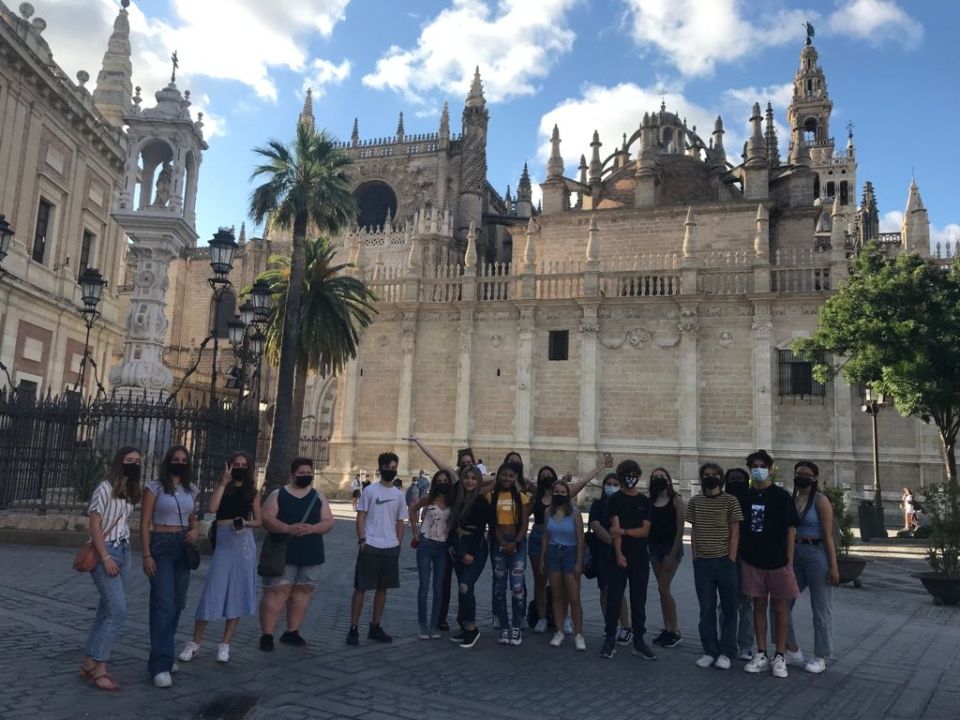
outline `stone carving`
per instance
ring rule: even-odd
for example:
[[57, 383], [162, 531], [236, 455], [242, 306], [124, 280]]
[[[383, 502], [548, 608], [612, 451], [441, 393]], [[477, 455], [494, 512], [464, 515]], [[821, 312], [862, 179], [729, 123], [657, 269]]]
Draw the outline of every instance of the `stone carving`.
[[733, 335], [727, 331], [722, 331], [719, 342], [719, 346], [724, 349], [729, 347], [734, 341]]
[[388, 345], [389, 340], [388, 335], [382, 334], [377, 337], [377, 345], [380, 347], [384, 347]]
[[172, 168], [169, 162], [165, 161], [157, 178], [155, 197], [152, 204], [156, 207], [166, 207], [170, 199], [172, 176]]
[[599, 321], [596, 319], [583, 319], [580, 324], [579, 331], [582, 333], [599, 333]]
[[493, 347], [499, 347], [503, 344], [503, 339], [501, 335], [495, 334], [491, 336], [490, 341]]

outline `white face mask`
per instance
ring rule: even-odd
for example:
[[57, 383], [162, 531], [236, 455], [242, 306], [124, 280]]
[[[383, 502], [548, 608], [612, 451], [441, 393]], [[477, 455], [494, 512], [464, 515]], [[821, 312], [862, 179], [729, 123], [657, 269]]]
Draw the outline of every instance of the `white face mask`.
[[757, 482], [765, 482], [769, 476], [769, 470], [766, 468], [759, 467], [761, 468], [751, 468], [751, 477]]
[[605, 485], [604, 488], [604, 492], [606, 496], [611, 496], [615, 494], [620, 490], [619, 486]]

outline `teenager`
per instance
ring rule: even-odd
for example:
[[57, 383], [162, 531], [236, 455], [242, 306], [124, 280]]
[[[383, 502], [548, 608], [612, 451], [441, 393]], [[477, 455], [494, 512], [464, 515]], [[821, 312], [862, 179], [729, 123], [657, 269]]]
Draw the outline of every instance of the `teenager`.
[[801, 666], [809, 673], [822, 673], [826, 668], [826, 662], [832, 653], [832, 586], [839, 583], [839, 575], [833, 531], [833, 509], [827, 497], [818, 491], [819, 473], [818, 466], [810, 460], [800, 460], [794, 467], [794, 485], [793, 496], [799, 516], [793, 560], [793, 569], [800, 594], [808, 587], [814, 628], [814, 658], [804, 663], [804, 657], [798, 646], [794, 629], [792, 610], [796, 600], [791, 599], [786, 660]]
[[[589, 547], [596, 574], [597, 585], [600, 592], [600, 604], [602, 616], [606, 617], [609, 581], [615, 559], [610, 531], [609, 499], [621, 490], [621, 484], [616, 472], [611, 472], [604, 477], [601, 496], [591, 504], [588, 520], [593, 539]], [[629, 601], [624, 597], [619, 612], [619, 625], [616, 641], [618, 645], [628, 645], [632, 640], [632, 631], [629, 614]]]
[[256, 543], [252, 529], [261, 526], [261, 501], [254, 481], [252, 456], [240, 450], [231, 457], [220, 480], [210, 499], [208, 510], [215, 514], [215, 546], [210, 566], [197, 609], [192, 641], [188, 642], [179, 656], [180, 661], [188, 662], [197, 656], [209, 621], [226, 620], [222, 639], [217, 651], [217, 662], [229, 662], [231, 641], [242, 617], [254, 616], [257, 611], [256, 584]]
[[460, 617], [462, 621], [462, 631], [451, 636], [451, 640], [466, 648], [474, 647], [480, 633], [476, 623], [476, 608], [475, 585], [482, 572], [488, 556], [488, 545], [485, 532], [490, 514], [490, 506], [481, 491], [482, 474], [477, 466], [468, 466], [461, 471], [460, 482], [455, 486], [449, 519], [450, 551], [458, 582], [458, 602]]
[[[755, 631], [757, 652], [744, 669], [751, 674], [769, 670], [774, 677], [785, 678], [788, 674], [785, 656], [788, 632], [788, 603], [800, 594], [792, 567], [796, 533], [799, 517], [793, 499], [787, 491], [775, 485], [770, 475], [774, 460], [762, 449], [748, 455], [747, 464], [750, 469], [753, 486], [745, 496], [749, 514], [745, 521], [742, 551], [743, 590], [753, 598]], [[768, 605], [772, 605], [775, 621], [774, 625], [775, 653], [771, 661], [767, 653], [767, 617]]]
[[[452, 473], [448, 470], [438, 470], [431, 480], [427, 493], [421, 501], [411, 506], [409, 516], [416, 556], [419, 579], [418, 596], [418, 619], [419, 625], [418, 638], [425, 640], [442, 636], [438, 625], [442, 599], [442, 581], [449, 563], [448, 548], [450, 501], [453, 484]], [[427, 597], [431, 587], [432, 577], [432, 602], [429, 617], [427, 613]]]
[[651, 503], [651, 524], [648, 542], [651, 566], [657, 581], [663, 622], [661, 634], [652, 640], [653, 644], [668, 648], [676, 647], [682, 640], [678, 627], [676, 602], [671, 592], [671, 584], [684, 553], [683, 542], [685, 507], [683, 499], [674, 490], [672, 478], [665, 468], [655, 468], [650, 475], [648, 495]]
[[600, 655], [604, 658], [612, 658], [616, 650], [617, 621], [626, 588], [629, 583], [633, 640], [632, 653], [648, 660], [655, 660], [656, 656], [644, 642], [646, 594], [650, 570], [647, 543], [650, 527], [651, 512], [649, 499], [640, 492], [639, 484], [642, 474], [639, 464], [632, 460], [624, 460], [617, 467], [617, 474], [622, 486], [621, 490], [609, 499], [610, 533], [613, 543], [615, 562], [611, 569], [607, 610], [605, 620], [605, 639]]
[[266, 652], [274, 651], [274, 631], [282, 611], [286, 609], [286, 629], [279, 639], [281, 643], [299, 647], [307, 644], [299, 630], [308, 609], [325, 555], [323, 535], [333, 529], [335, 520], [330, 506], [325, 497], [312, 487], [314, 479], [314, 467], [312, 459], [298, 456], [290, 462], [290, 480], [285, 486], [271, 493], [263, 505], [262, 522], [265, 529], [272, 534], [287, 535], [284, 573], [277, 577], [263, 577], [262, 584], [264, 589], [260, 607], [260, 621], [261, 627], [260, 650]]
[[[737, 606], [739, 594], [737, 563], [740, 527], [743, 516], [739, 501], [722, 490], [723, 469], [716, 464], [708, 463], [700, 466], [699, 475], [702, 493], [691, 498], [687, 508], [686, 519], [691, 525], [691, 552], [693, 560], [695, 585], [700, 609], [699, 632], [703, 654], [695, 663], [700, 668], [716, 667], [723, 670], [730, 670], [732, 658], [736, 656]], [[718, 597], [722, 612], [720, 621], [721, 631], [718, 638]]]
[[195, 504], [198, 489], [192, 482], [190, 455], [186, 447], [177, 445], [170, 448], [162, 460], [158, 478], [148, 482], [144, 488], [140, 527], [143, 571], [150, 580], [150, 605], [149, 620], [150, 646], [148, 669], [156, 688], [172, 687], [171, 673], [174, 669], [175, 637], [181, 613], [185, 606], [190, 577], [190, 570], [184, 558], [185, 545], [196, 541], [198, 534], [196, 525]]
[[[493, 609], [500, 626], [499, 643], [518, 646], [522, 643], [521, 626], [525, 614], [527, 594], [525, 580], [527, 553], [526, 546], [529, 509], [529, 495], [521, 491], [523, 484], [522, 466], [510, 461], [499, 468], [496, 475], [496, 485], [488, 500], [491, 507], [491, 552], [493, 571]], [[508, 615], [506, 597], [509, 588], [512, 599], [512, 616]]]
[[[737, 633], [738, 659], [749, 662], [753, 657], [754, 636], [753, 619], [753, 602], [751, 597], [744, 592], [743, 583], [742, 559], [738, 556], [738, 585], [739, 591], [737, 612], [738, 616]], [[742, 468], [729, 468], [724, 475], [724, 491], [738, 499], [745, 520], [749, 512], [746, 506], [746, 496], [749, 489], [749, 473]], [[741, 549], [745, 522], [740, 523], [740, 542], [737, 549]], [[721, 617], [723, 612], [721, 606]]]
[[90, 574], [99, 595], [97, 612], [87, 640], [81, 675], [95, 689], [111, 692], [119, 691], [119, 685], [108, 672], [107, 666], [112, 649], [126, 616], [126, 597], [124, 584], [130, 553], [130, 536], [129, 517], [140, 496], [141, 454], [135, 447], [122, 447], [114, 456], [107, 477], [94, 489], [88, 509], [90, 541], [100, 559]]
[[551, 507], [546, 513], [541, 555], [538, 559], [542, 571], [546, 574], [553, 589], [553, 608], [557, 629], [549, 644], [554, 647], [560, 647], [564, 638], [564, 621], [568, 604], [571, 612], [575, 646], [577, 651], [586, 651], [586, 644], [582, 632], [583, 619], [580, 592], [580, 577], [582, 572], [584, 555], [584, 534], [581, 514], [573, 508], [571, 490], [564, 480], [555, 480], [551, 488]]
[[358, 503], [361, 495], [363, 487], [360, 472], [354, 474], [351, 484], [351, 505], [354, 512], [356, 512]]
[[351, 604], [351, 623], [346, 640], [347, 645], [359, 645], [358, 625], [367, 591], [375, 591], [368, 639], [389, 644], [393, 639], [381, 626], [388, 589], [399, 588], [399, 557], [404, 531], [404, 520], [408, 514], [403, 493], [392, 484], [397, 474], [398, 456], [392, 452], [384, 452], [378, 458], [380, 481], [366, 490], [361, 498], [356, 519], [356, 529], [359, 546], [355, 568], [354, 587]]

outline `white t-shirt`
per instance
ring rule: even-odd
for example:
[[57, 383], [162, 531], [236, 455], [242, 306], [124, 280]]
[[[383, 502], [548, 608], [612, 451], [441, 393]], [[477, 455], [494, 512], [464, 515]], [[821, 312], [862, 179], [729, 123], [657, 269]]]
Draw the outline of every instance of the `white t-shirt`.
[[[130, 530], [128, 524], [128, 519], [133, 507], [127, 499], [113, 497], [112, 488], [109, 481], [103, 481], [94, 490], [88, 510], [88, 514], [96, 513], [101, 516], [101, 531], [104, 535], [105, 542], [114, 542], [130, 539]], [[111, 530], [107, 535], [107, 529]]]
[[365, 536], [366, 544], [372, 547], [382, 549], [398, 547], [396, 523], [401, 522], [407, 517], [407, 507], [403, 492], [392, 485], [388, 487], [378, 482], [369, 486], [361, 496], [357, 511], [366, 512], [365, 527]]

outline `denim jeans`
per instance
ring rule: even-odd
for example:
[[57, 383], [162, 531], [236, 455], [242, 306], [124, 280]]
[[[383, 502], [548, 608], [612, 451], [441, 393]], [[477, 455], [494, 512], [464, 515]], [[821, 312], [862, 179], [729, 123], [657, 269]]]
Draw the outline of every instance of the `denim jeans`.
[[463, 555], [458, 552], [454, 565], [458, 580], [458, 595], [459, 609], [458, 616], [464, 625], [474, 625], [476, 621], [476, 606], [475, 585], [483, 571], [488, 555], [488, 547], [486, 541], [480, 544], [472, 563], [468, 565], [463, 564]]
[[[501, 629], [513, 628], [518, 629], [522, 626], [526, 613], [527, 593], [525, 579], [527, 556], [526, 539], [518, 544], [512, 557], [505, 555], [500, 549], [499, 545], [495, 544], [492, 552], [493, 578], [493, 611], [499, 620]], [[506, 596], [508, 584], [512, 594], [512, 621], [508, 618]], [[508, 536], [502, 539], [506, 542], [510, 542], [512, 538]]]
[[150, 551], [156, 565], [156, 573], [150, 580], [149, 627], [151, 644], [148, 665], [148, 669], [151, 676], [170, 671], [174, 662], [175, 636], [181, 613], [185, 605], [190, 578], [190, 572], [183, 560], [184, 535], [180, 533], [167, 533], [155, 532], [151, 534]]
[[129, 542], [125, 540], [106, 543], [106, 548], [110, 556], [119, 567], [121, 573], [112, 577], [107, 574], [102, 562], [98, 562], [91, 575], [100, 597], [96, 615], [87, 640], [85, 654], [100, 662], [105, 662], [109, 660], [112, 647], [124, 622], [126, 613], [126, 598], [124, 584], [129, 558]]
[[[755, 639], [754, 634], [753, 609], [753, 599], [742, 592], [742, 561], [738, 561], [737, 565], [738, 575], [738, 597], [737, 612], [738, 616], [737, 633], [737, 644], [739, 652], [752, 651]], [[720, 625], [725, 624], [725, 615], [721, 605], [720, 614]]]
[[[832, 653], [832, 588], [828, 581], [829, 563], [825, 546], [796, 543], [793, 562], [794, 572], [800, 591], [808, 587], [813, 618], [814, 634], [814, 655], [828, 660]], [[796, 645], [796, 640], [792, 612], [796, 599], [790, 602], [788, 645]]]
[[645, 633], [645, 610], [650, 569], [649, 558], [646, 547], [630, 551], [627, 555], [627, 568], [621, 568], [617, 565], [615, 552], [609, 553], [608, 568], [607, 607], [606, 611], [605, 632], [607, 639], [616, 637], [620, 616], [620, 611], [628, 583], [630, 590], [630, 601], [631, 623], [635, 641], [640, 641]]
[[[694, 560], [694, 580], [700, 608], [699, 633], [704, 654], [715, 657], [722, 654], [732, 659], [736, 657], [737, 649], [737, 606], [739, 598], [739, 583], [736, 563], [727, 557], [719, 558], [698, 558]], [[718, 596], [723, 611], [721, 615], [721, 631], [718, 639]]]
[[[417, 549], [416, 558], [419, 577], [418, 598], [418, 621], [421, 629], [437, 630], [438, 625], [440, 608], [442, 601], [442, 582], [448, 562], [448, 544], [421, 537]], [[432, 579], [432, 604], [428, 622], [427, 609], [427, 600], [428, 592], [431, 588]]]

